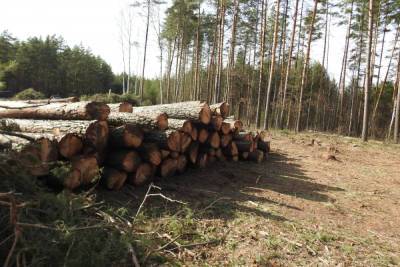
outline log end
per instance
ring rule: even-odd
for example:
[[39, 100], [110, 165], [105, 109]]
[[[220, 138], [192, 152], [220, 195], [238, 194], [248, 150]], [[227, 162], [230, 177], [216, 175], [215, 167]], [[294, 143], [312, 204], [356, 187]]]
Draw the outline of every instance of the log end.
[[212, 113], [210, 108], [208, 104], [204, 103], [202, 103], [202, 108], [199, 115], [200, 121], [205, 124], [209, 124], [211, 120]]
[[98, 120], [107, 120], [108, 117], [110, 113], [110, 109], [108, 105], [104, 103], [98, 102], [91, 102], [86, 105], [86, 111], [89, 116], [89, 119]]

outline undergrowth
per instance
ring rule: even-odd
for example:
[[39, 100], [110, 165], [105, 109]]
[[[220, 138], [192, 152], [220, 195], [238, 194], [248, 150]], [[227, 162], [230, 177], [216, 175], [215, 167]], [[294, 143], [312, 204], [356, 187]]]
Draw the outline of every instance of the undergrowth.
[[[143, 199], [139, 198], [134, 202], [119, 199], [120, 193], [108, 192], [101, 188], [94, 187], [80, 192], [58, 191], [48, 187], [44, 180], [31, 176], [16, 156], [11, 154], [2, 154], [0, 160], [0, 228], [0, 264], [4, 266], [9, 256], [8, 266], [132, 266], [136, 257], [142, 266], [179, 265], [179, 257], [186, 254], [191, 255], [190, 249], [199, 245], [211, 245], [220, 242], [211, 234], [207, 233], [206, 229], [201, 228], [193, 211], [182, 204], [159, 197], [152, 197], [147, 200], [138, 214], [137, 210]], [[17, 205], [14, 211], [10, 206], [14, 198]], [[62, 170], [52, 175], [63, 174]], [[3, 192], [11, 192], [6, 197]], [[158, 187], [152, 190], [160, 192]], [[12, 248], [14, 240], [17, 246]], [[105, 197], [112, 195], [112, 200]], [[123, 190], [132, 190], [128, 188]]]

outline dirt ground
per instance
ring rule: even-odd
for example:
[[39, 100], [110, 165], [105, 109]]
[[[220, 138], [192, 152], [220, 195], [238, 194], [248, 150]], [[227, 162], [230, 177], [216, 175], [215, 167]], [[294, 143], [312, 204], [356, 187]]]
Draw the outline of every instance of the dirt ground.
[[[373, 141], [364, 144], [357, 139], [314, 133], [295, 134], [286, 132], [272, 132], [272, 152], [263, 164], [248, 162], [231, 162], [217, 163], [204, 170], [191, 170], [183, 175], [156, 183], [162, 188], [161, 193], [170, 198], [186, 204], [173, 203], [164, 199], [145, 202], [143, 212], [147, 217], [148, 223], [137, 231], [157, 233], [162, 242], [155, 245], [156, 254], [163, 258], [162, 265], [206, 266], [400, 266], [400, 146]], [[328, 154], [336, 158], [327, 160]], [[157, 265], [153, 259], [152, 265]]]

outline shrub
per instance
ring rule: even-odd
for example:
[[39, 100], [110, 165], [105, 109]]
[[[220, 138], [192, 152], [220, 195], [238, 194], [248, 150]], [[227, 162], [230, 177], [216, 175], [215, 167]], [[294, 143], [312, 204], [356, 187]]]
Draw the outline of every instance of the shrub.
[[22, 100], [40, 99], [46, 98], [46, 96], [42, 93], [33, 89], [34, 88], [29, 88], [17, 93], [14, 97], [15, 99]]

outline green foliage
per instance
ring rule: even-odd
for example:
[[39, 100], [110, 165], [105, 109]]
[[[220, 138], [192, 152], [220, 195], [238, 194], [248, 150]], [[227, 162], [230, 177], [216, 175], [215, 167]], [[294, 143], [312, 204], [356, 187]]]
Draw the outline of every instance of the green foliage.
[[45, 97], [46, 96], [42, 93], [33, 89], [34, 88], [29, 88], [17, 93], [14, 97], [15, 99], [20, 100], [38, 99], [44, 99]]
[[108, 94], [109, 93], [105, 93], [103, 94], [85, 95], [81, 96], [81, 100], [84, 101], [95, 101], [109, 103], [113, 103], [128, 102], [136, 106], [138, 105], [139, 101], [138, 102], [138, 97], [132, 94], [119, 95], [119, 94], [112, 93]]

